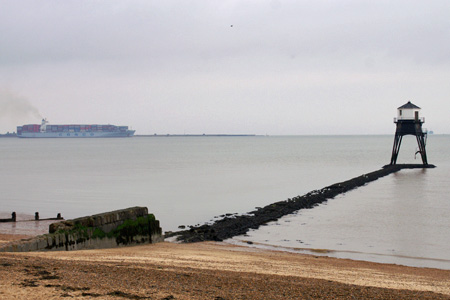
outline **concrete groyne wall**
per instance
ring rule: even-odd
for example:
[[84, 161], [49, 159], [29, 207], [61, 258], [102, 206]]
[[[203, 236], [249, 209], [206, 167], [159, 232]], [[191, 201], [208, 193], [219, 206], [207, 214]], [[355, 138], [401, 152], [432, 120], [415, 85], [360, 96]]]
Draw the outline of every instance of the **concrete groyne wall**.
[[148, 209], [145, 207], [134, 207], [123, 209], [85, 217], [53, 223], [49, 225], [49, 234], [34, 237], [5, 245], [0, 248], [1, 252], [53, 251], [65, 251], [87, 249], [111, 248], [120, 246], [147, 243], [154, 243], [163, 241], [162, 232], [158, 221], [153, 214], [148, 214]]

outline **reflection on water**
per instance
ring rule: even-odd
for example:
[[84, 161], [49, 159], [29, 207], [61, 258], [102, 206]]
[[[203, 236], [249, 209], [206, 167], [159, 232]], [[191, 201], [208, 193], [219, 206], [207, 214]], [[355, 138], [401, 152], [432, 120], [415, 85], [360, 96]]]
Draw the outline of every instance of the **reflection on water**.
[[[35, 221], [34, 216], [27, 214], [17, 214], [17, 222], [0, 222], [0, 233], [3, 234], [33, 235], [38, 235], [48, 233], [50, 223], [58, 222], [54, 220], [47, 220]], [[0, 213], [0, 219], [10, 218], [11, 214], [4, 213]]]

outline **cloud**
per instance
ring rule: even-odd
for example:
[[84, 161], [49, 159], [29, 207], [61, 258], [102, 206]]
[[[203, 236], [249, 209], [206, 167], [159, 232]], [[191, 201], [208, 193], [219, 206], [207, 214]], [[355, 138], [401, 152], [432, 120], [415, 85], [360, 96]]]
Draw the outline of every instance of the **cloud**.
[[450, 23], [445, 12], [448, 5], [446, 1], [434, 1], [423, 6], [420, 2], [400, 1], [393, 2], [381, 1], [341, 1], [333, 3], [319, 1], [279, 2], [275, 10], [270, 2], [263, 4], [257, 1], [227, 1], [223, 4], [210, 3], [202, 1], [190, 1], [185, 3], [176, 1], [149, 2], [135, 1], [44, 1], [46, 5], [33, 1], [12, 1], [3, 7], [0, 16], [2, 43], [0, 60], [2, 64], [75, 60], [86, 60], [145, 61], [164, 64], [186, 59], [192, 60], [235, 56], [254, 57], [255, 54], [273, 59], [277, 56], [293, 56], [307, 59], [332, 55], [327, 59], [339, 59], [363, 53], [377, 53], [399, 57], [408, 57], [422, 63], [449, 62], [450, 43], [446, 42]]
[[182, 132], [188, 124], [192, 130], [203, 132], [206, 126], [215, 132], [267, 132], [268, 128], [280, 134], [305, 133], [301, 120], [321, 117], [323, 129], [318, 133], [338, 133], [335, 125], [336, 109], [341, 109], [342, 129], [362, 132], [381, 131], [380, 126], [354, 126], [356, 116], [366, 116], [376, 102], [390, 116], [391, 110], [411, 99], [426, 107], [430, 93], [437, 96], [431, 100], [446, 108], [450, 90], [444, 79], [449, 77], [450, 51], [448, 1], [358, 1], [352, 0], [334, 1], [238, 1], [142, 1], [138, 0], [84, 1], [23, 0], [4, 2], [0, 11], [0, 79], [25, 96], [36, 100], [36, 104], [51, 122], [112, 122], [132, 124], [142, 133], [162, 132]]

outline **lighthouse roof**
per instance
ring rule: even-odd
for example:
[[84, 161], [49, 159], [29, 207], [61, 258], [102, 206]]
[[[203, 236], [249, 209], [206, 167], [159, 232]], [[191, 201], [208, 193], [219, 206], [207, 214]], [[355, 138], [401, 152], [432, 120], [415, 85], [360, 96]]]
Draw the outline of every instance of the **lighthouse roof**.
[[419, 109], [421, 108], [415, 105], [409, 101], [407, 103], [402, 106], [401, 106], [397, 109]]

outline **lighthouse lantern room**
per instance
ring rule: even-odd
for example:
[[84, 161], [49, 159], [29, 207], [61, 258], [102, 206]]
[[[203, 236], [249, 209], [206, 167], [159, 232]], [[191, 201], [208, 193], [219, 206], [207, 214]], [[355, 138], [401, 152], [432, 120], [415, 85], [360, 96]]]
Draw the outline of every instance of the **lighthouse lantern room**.
[[394, 123], [396, 123], [396, 130], [391, 160], [391, 165], [395, 165], [397, 160], [398, 154], [403, 136], [406, 135], [415, 135], [418, 143], [419, 149], [416, 153], [420, 153], [422, 159], [423, 165], [428, 165], [425, 146], [426, 146], [426, 139], [427, 133], [422, 129], [422, 125], [425, 121], [425, 119], [419, 117], [420, 108], [409, 101], [409, 102], [402, 106], [397, 109], [397, 118], [394, 119]]
[[417, 106], [413, 104], [409, 101], [409, 102], [402, 106], [397, 109], [397, 120], [419, 120], [419, 117], [420, 107]]

